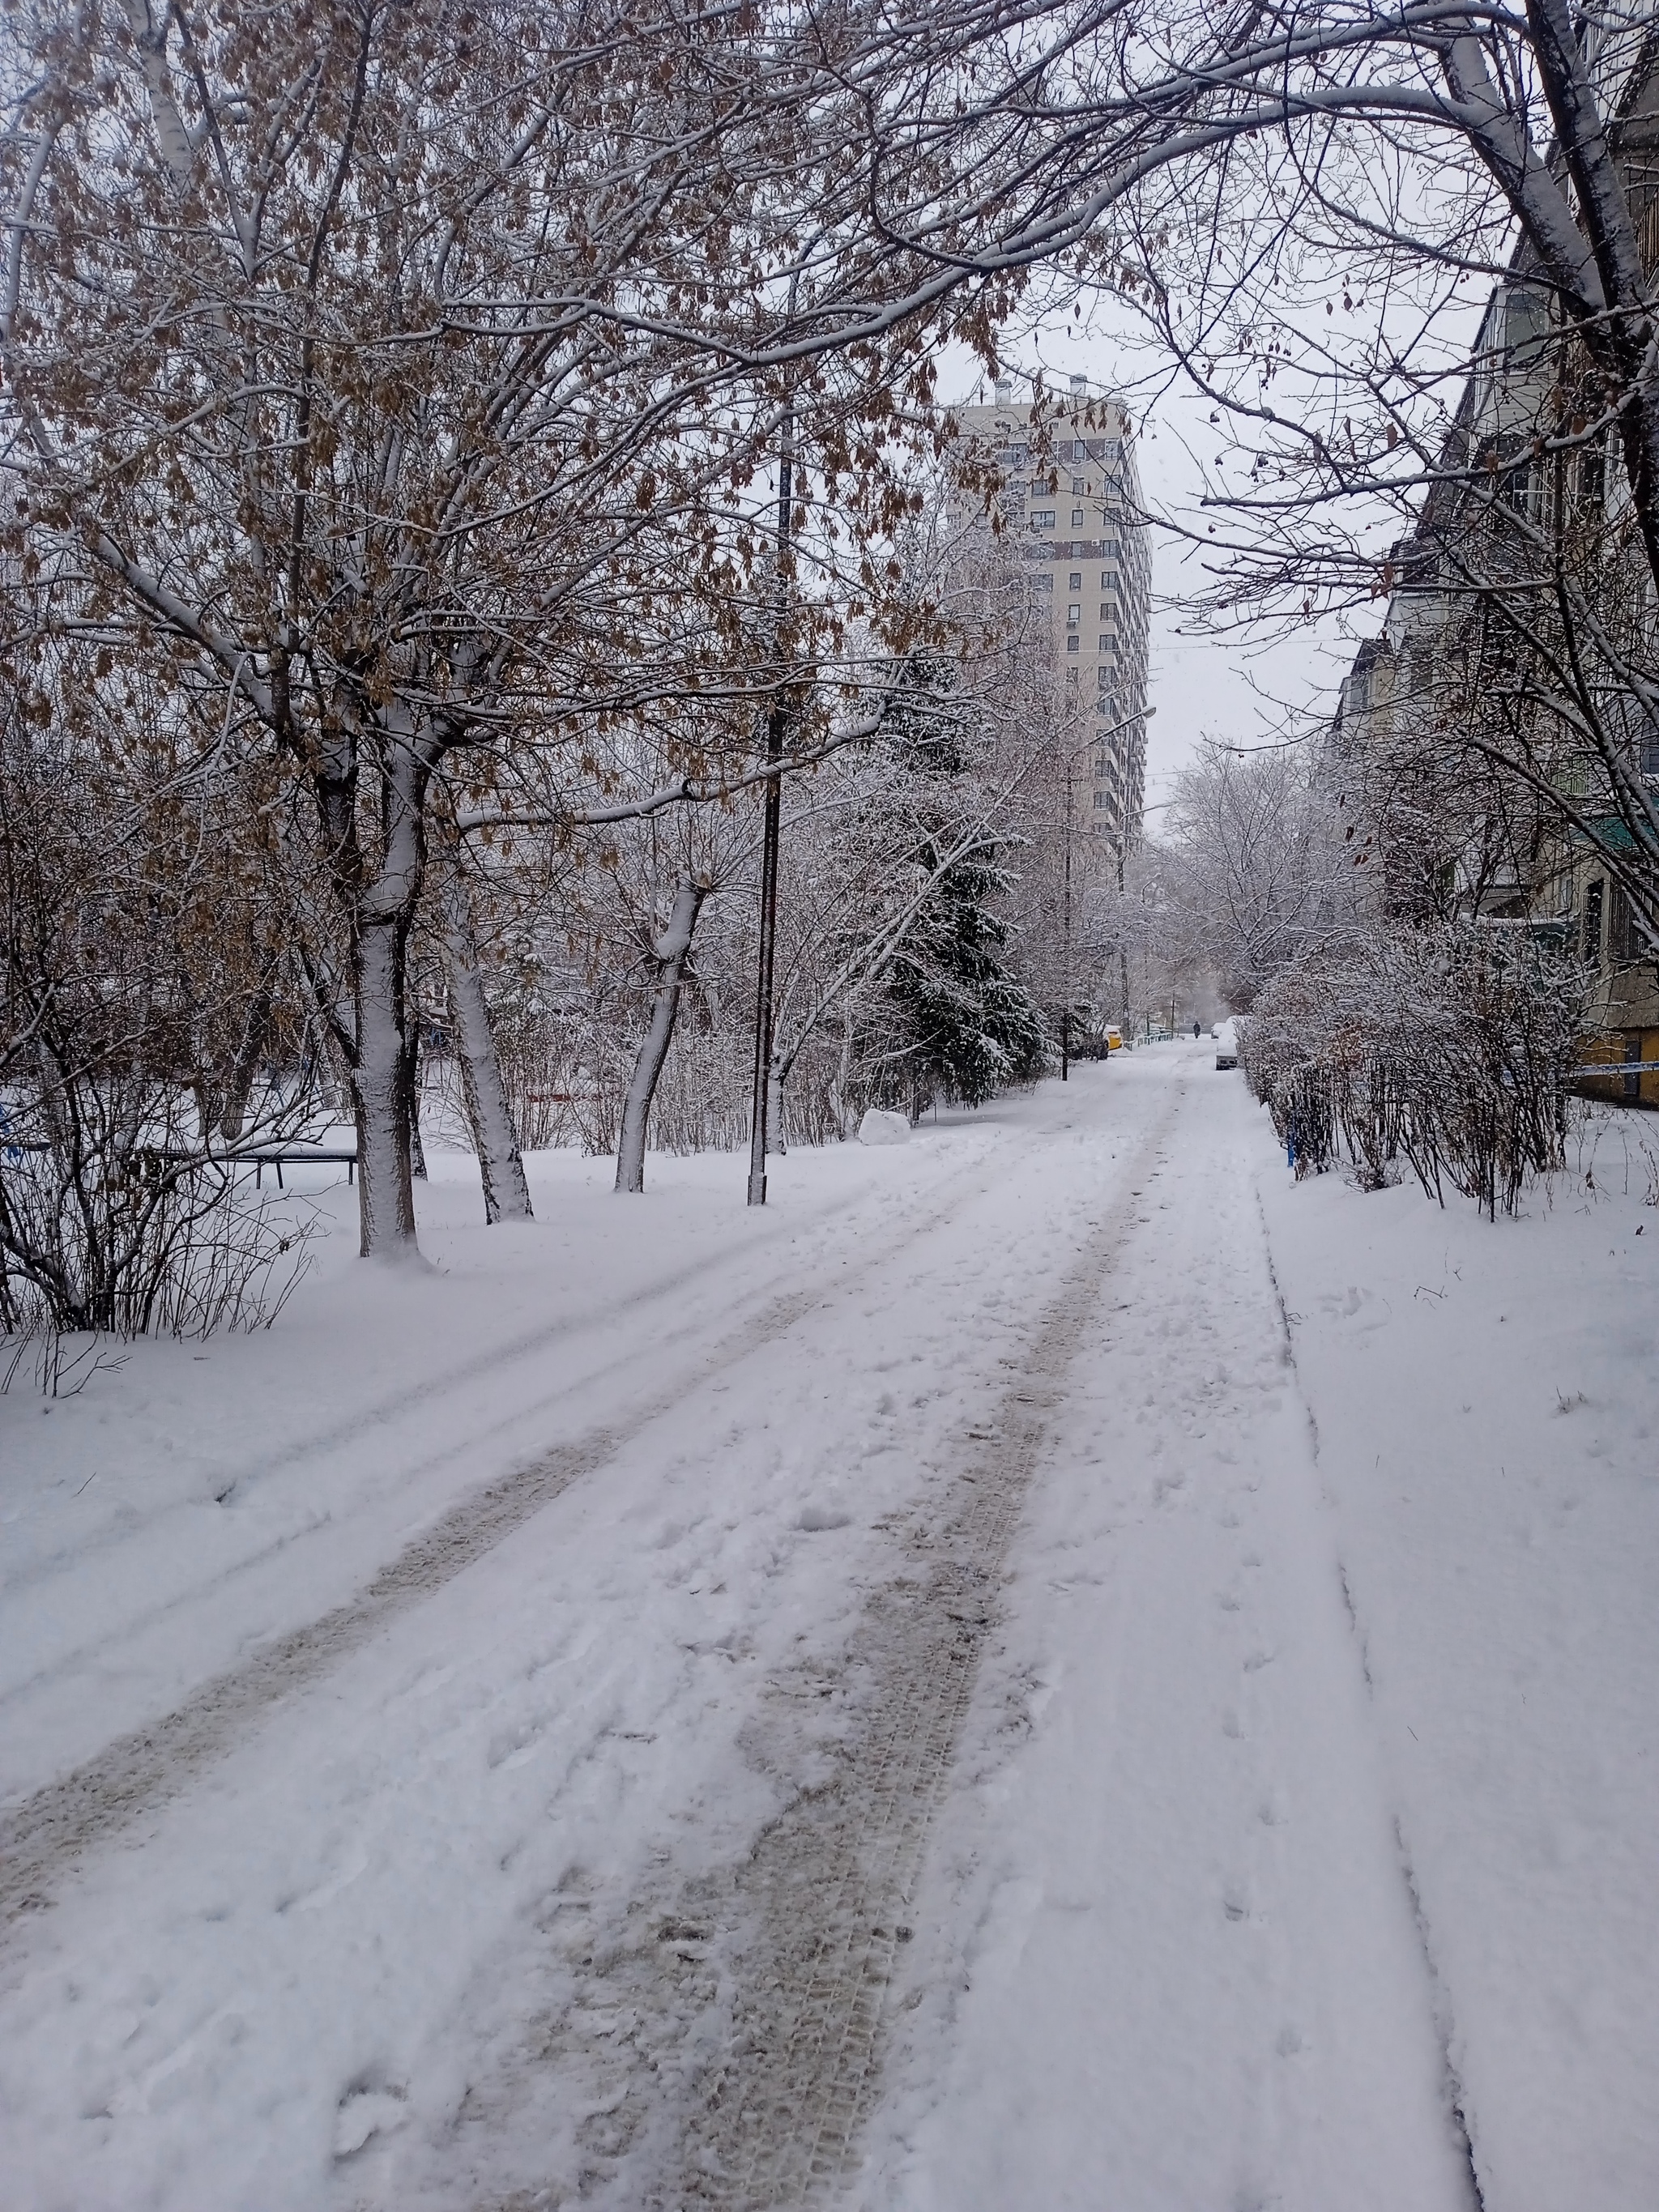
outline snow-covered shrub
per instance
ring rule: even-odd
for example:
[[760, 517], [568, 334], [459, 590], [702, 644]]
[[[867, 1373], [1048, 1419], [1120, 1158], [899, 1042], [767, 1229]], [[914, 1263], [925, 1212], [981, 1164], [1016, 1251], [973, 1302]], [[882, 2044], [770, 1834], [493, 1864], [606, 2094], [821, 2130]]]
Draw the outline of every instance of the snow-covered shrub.
[[41, 1333], [207, 1335], [218, 1328], [254, 1328], [272, 1320], [305, 1267], [312, 1224], [286, 1200], [254, 1192], [251, 1173], [204, 1153], [191, 1106], [168, 1088], [115, 1082], [106, 1074], [58, 1085], [41, 1110], [13, 1094], [7, 1140], [0, 1138], [0, 1336], [27, 1339]]
[[1300, 1174], [1322, 1171], [1345, 1156], [1362, 1188], [1378, 1188], [1398, 1178], [1402, 1158], [1430, 1195], [1442, 1200], [1448, 1182], [1494, 1217], [1499, 1205], [1512, 1213], [1528, 1178], [1561, 1165], [1567, 1077], [1577, 1060], [1583, 1010], [1583, 975], [1513, 925], [1462, 922], [1411, 931], [1381, 927], [1297, 960], [1262, 990], [1255, 1014], [1239, 1024], [1241, 1055], [1254, 1094], [1268, 1107]]
[[305, 1231], [288, 1207], [258, 1199], [228, 1154], [280, 1144], [304, 1127], [315, 1101], [319, 1045], [278, 922], [263, 851], [243, 827], [229, 772], [179, 769], [172, 722], [130, 698], [108, 755], [70, 745], [57, 726], [0, 706], [0, 1335], [28, 1340], [31, 1333], [199, 1334], [268, 1318], [299, 1264]]

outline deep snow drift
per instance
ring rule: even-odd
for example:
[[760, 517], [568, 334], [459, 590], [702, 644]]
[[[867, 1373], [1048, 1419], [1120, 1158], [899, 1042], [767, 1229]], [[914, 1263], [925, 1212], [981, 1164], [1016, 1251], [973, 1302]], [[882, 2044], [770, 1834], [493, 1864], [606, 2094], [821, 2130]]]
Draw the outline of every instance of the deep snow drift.
[[[769, 1839], [796, 1834], [785, 1905], [811, 1932], [813, 1806], [857, 1797], [887, 1659], [869, 1631], [937, 1570], [929, 1548], [1018, 1446], [1033, 1457], [987, 1595], [951, 1612], [971, 1668], [913, 1825], [922, 1844], [859, 2081], [818, 2073], [864, 2126], [844, 2201], [872, 2208], [1468, 2207], [1476, 2176], [1487, 2212], [1632, 2212], [1659, 2197], [1653, 1849], [1659, 1462], [1651, 1441], [1659, 1267], [1640, 1117], [1603, 1116], [1594, 1185], [1567, 1176], [1514, 1224], [1287, 1176], [1267, 1123], [1206, 1045], [1160, 1047], [880, 1151], [848, 1146], [775, 1162], [764, 1215], [744, 1213], [740, 1161], [652, 1159], [644, 1200], [614, 1198], [607, 1162], [532, 1161], [535, 1225], [483, 1230], [469, 1162], [439, 1159], [422, 1203], [430, 1271], [404, 1280], [361, 1268], [342, 1232], [270, 1335], [139, 1348], [71, 1401], [0, 1398], [0, 1766], [16, 1866], [0, 1980], [0, 2197], [16, 2209], [738, 2203], [729, 2144], [772, 2123], [739, 2103]], [[1083, 1300], [1055, 1352], [1057, 1285]]]

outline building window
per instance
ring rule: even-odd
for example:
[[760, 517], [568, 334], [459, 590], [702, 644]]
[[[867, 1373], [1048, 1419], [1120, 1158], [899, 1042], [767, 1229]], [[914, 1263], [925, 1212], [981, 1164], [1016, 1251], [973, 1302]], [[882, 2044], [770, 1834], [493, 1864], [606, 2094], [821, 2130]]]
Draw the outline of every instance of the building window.
[[1066, 637], [1066, 650], [1068, 653], [1077, 653], [1079, 650], [1079, 639], [1077, 634], [1074, 632]]
[[1033, 510], [1030, 519], [1031, 526], [1034, 531], [1052, 531], [1055, 526], [1055, 510]]
[[1082, 582], [1082, 576], [1080, 572], [1071, 572], [1068, 578], [1069, 588], [1073, 591], [1078, 591], [1081, 589]]
[[1599, 968], [1602, 960], [1603, 922], [1606, 887], [1603, 879], [1596, 879], [1590, 884], [1587, 890], [1582, 937], [1581, 957], [1586, 965]]
[[1071, 491], [1074, 496], [1082, 495], [1085, 490], [1085, 480], [1079, 477], [1073, 477], [1071, 481]]
[[1084, 524], [1085, 517], [1084, 509], [1080, 507], [1073, 507], [1071, 512], [1071, 525], [1074, 527], [1079, 527]]
[[1622, 884], [1614, 884], [1612, 887], [1611, 908], [1609, 917], [1609, 957], [1613, 964], [1621, 966], [1634, 963], [1641, 958], [1644, 949], [1643, 935], [1633, 906]]
[[1080, 620], [1080, 605], [1077, 603], [1068, 604], [1066, 618], [1068, 628], [1075, 629], [1079, 627]]
[[1097, 808], [1103, 808], [1106, 802], [1106, 793], [1097, 789], [1093, 795], [1093, 805]]

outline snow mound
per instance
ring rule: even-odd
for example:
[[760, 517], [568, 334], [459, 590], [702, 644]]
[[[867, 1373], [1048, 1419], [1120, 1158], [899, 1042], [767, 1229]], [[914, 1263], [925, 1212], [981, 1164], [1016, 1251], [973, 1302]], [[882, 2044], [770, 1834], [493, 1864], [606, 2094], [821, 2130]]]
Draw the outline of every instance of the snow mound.
[[852, 1515], [839, 1506], [827, 1502], [807, 1505], [800, 1513], [796, 1524], [800, 1530], [809, 1533], [817, 1533], [850, 1526]]
[[860, 1123], [858, 1134], [860, 1143], [866, 1146], [883, 1146], [902, 1144], [908, 1141], [911, 1132], [908, 1117], [902, 1113], [872, 1108], [866, 1111]]

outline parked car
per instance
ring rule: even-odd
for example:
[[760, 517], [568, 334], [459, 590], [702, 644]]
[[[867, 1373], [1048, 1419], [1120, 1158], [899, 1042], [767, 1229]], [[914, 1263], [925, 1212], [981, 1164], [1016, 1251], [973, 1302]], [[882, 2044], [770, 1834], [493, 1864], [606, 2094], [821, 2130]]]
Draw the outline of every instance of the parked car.
[[1234, 1069], [1237, 1065], [1237, 1050], [1236, 1024], [1231, 1018], [1214, 1024], [1212, 1034], [1217, 1049], [1216, 1066], [1218, 1070]]

